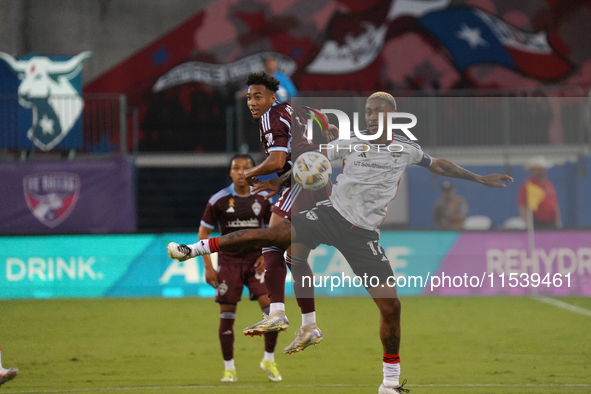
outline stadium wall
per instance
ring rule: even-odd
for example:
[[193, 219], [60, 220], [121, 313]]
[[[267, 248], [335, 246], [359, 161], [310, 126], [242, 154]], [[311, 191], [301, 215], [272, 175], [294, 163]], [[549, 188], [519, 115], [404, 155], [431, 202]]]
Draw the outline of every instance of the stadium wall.
[[[527, 232], [479, 232], [394, 231], [381, 233], [381, 243], [397, 278], [400, 296], [432, 295], [437, 296], [520, 296], [541, 295], [564, 296], [591, 296], [591, 231], [540, 232], [535, 234], [535, 245], [531, 250]], [[164, 234], [41, 236], [16, 236], [0, 237], [0, 299], [45, 298], [152, 297], [212, 297], [215, 291], [205, 283], [203, 263], [199, 258], [180, 263], [167, 257], [166, 246], [169, 242], [191, 243], [196, 241], [197, 233], [168, 233]], [[365, 296], [365, 291], [358, 281], [347, 281], [352, 274], [343, 256], [333, 248], [322, 245], [313, 251], [309, 259], [315, 274], [314, 282], [317, 297]]]
[[102, 160], [48, 161], [8, 162], [0, 164], [0, 234], [8, 235], [110, 233], [127, 233], [136, 231], [135, 168], [132, 159], [123, 157]]
[[[466, 198], [470, 207], [469, 215], [486, 215], [492, 219], [494, 227], [502, 227], [505, 220], [519, 215], [517, 201], [519, 186], [530, 176], [521, 166], [513, 165], [509, 166], [495, 165], [464, 165], [469, 170], [479, 174], [500, 173], [506, 173], [512, 176], [515, 181], [504, 189], [493, 189], [484, 187], [475, 183], [461, 180], [452, 180], [458, 194]], [[589, 198], [591, 194], [591, 177], [588, 172], [591, 167], [591, 157], [583, 157], [574, 162], [567, 162], [553, 167], [548, 170], [548, 178], [555, 186], [559, 203], [563, 225], [572, 228], [591, 227], [591, 211], [588, 206]], [[409, 167], [407, 173], [409, 192], [409, 220], [408, 224], [410, 228], [426, 228], [435, 227], [431, 214], [431, 209], [436, 201], [441, 198], [440, 185], [444, 178], [434, 175], [424, 169], [416, 167]]]

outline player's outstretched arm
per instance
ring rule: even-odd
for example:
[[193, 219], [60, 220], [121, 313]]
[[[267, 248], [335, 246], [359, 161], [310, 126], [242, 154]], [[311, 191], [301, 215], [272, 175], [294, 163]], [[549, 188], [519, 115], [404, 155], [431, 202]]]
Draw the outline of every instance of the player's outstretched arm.
[[283, 174], [279, 177], [256, 183], [251, 191], [255, 194], [264, 191], [270, 192], [265, 196], [265, 200], [277, 194], [281, 191], [282, 187], [291, 184], [291, 179], [292, 169]]
[[503, 188], [507, 186], [501, 182], [509, 183], [513, 183], [513, 178], [504, 174], [491, 174], [483, 176], [471, 172], [445, 159], [432, 158], [432, 163], [427, 168], [433, 173], [444, 176], [463, 179], [479, 183], [489, 187], [498, 187]]
[[256, 176], [267, 175], [271, 174], [282, 169], [285, 165], [286, 159], [286, 152], [282, 151], [272, 151], [263, 162], [256, 166], [247, 170], [246, 170], [244, 174], [246, 178], [251, 178]]

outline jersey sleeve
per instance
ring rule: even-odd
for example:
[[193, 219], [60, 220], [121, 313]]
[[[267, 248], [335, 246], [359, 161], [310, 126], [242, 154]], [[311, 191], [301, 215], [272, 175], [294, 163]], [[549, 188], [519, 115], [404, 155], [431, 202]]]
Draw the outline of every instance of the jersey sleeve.
[[[411, 160], [410, 163], [412, 165], [418, 165], [424, 167], [428, 167], [432, 164], [433, 160], [431, 156], [423, 152], [419, 145], [414, 145], [407, 148], [410, 149]], [[406, 145], [404, 148], [407, 149]]]
[[290, 120], [285, 111], [275, 110], [271, 110], [269, 113], [269, 117], [267, 127], [268, 127], [265, 131], [266, 135], [270, 133], [272, 137], [266, 138], [267, 144], [267, 152], [282, 151], [289, 154], [289, 143], [291, 135], [291, 129]]
[[210, 203], [208, 203], [203, 214], [200, 224], [205, 227], [211, 230], [215, 230], [215, 226], [218, 221], [218, 217], [217, 211], [214, 206]]

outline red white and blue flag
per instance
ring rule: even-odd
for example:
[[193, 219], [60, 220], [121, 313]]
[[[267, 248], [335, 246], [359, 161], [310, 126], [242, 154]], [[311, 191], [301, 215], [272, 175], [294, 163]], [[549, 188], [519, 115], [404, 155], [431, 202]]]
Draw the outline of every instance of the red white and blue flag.
[[490, 63], [499, 64], [533, 77], [541, 79], [553, 79], [561, 77], [570, 72], [572, 68], [569, 62], [550, 45], [547, 32], [530, 33], [524, 32], [514, 27], [486, 12], [476, 8], [458, 7], [431, 12], [419, 18], [418, 23], [425, 29], [431, 33], [446, 47], [460, 72], [471, 65], [482, 63]]

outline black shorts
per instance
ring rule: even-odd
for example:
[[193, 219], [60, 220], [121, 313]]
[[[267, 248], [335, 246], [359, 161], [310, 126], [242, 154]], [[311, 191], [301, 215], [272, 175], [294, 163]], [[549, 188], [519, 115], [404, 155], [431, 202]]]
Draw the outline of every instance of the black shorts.
[[302, 243], [314, 250], [320, 243], [336, 247], [344, 256], [355, 274], [361, 277], [365, 275], [369, 277], [375, 276], [380, 279], [379, 284], [386, 283], [389, 277], [394, 276], [390, 263], [379, 242], [379, 230], [368, 230], [353, 225], [340, 215], [338, 211], [331, 206], [321, 205], [306, 212], [292, 215], [291, 220], [295, 235], [292, 231], [292, 243]]

